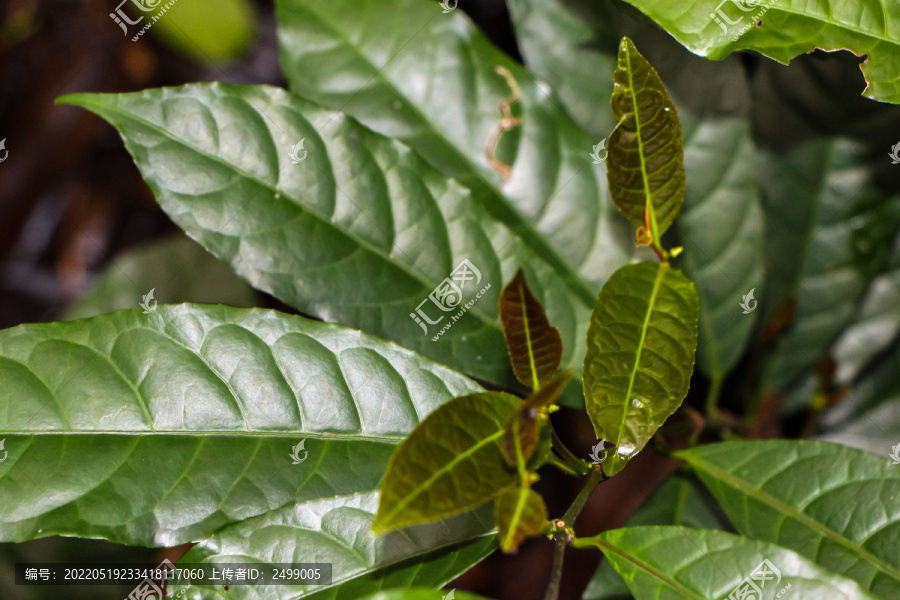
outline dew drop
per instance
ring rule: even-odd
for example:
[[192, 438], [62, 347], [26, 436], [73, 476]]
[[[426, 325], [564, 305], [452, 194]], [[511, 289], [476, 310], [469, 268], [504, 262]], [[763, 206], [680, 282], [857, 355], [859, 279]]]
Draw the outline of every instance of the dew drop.
[[642, 408], [643, 406], [642, 402], [636, 398], [632, 400], [632, 405], [637, 408]]

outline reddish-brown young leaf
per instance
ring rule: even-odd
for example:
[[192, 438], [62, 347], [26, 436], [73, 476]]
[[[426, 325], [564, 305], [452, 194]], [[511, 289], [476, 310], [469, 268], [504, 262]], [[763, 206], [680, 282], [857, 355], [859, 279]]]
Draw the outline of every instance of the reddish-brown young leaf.
[[511, 414], [506, 423], [501, 448], [508, 464], [515, 467], [518, 463], [520, 452], [523, 463], [532, 456], [540, 438], [540, 415], [542, 410], [554, 402], [559, 396], [573, 373], [572, 368], [567, 370], [551, 380], [547, 385], [525, 398], [520, 406]]
[[499, 300], [499, 310], [512, 366], [518, 380], [534, 390], [538, 390], [551, 378], [558, 368], [562, 357], [562, 342], [558, 330], [550, 325], [543, 308], [528, 287], [522, 270], [519, 268], [515, 276], [503, 290]]

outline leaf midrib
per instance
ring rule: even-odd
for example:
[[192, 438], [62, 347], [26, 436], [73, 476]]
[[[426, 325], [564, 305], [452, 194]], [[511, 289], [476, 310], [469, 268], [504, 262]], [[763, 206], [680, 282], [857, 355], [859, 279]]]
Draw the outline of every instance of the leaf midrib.
[[8, 431], [0, 431], [0, 436], [23, 437], [48, 436], [80, 436], [155, 437], [173, 438], [184, 437], [264, 437], [296, 439], [300, 437], [325, 440], [388, 443], [396, 446], [403, 441], [406, 436], [400, 437], [370, 436], [357, 434], [311, 433], [300, 431], [281, 431], [213, 430], [140, 430], [136, 431], [114, 430], [82, 430], [78, 431], [68, 430], [12, 430]]
[[687, 452], [679, 455], [694, 467], [702, 469], [719, 480], [731, 486], [735, 489], [806, 526], [822, 536], [829, 539], [871, 563], [898, 581], [900, 581], [900, 572], [884, 562], [856, 543], [799, 511], [792, 506], [758, 489], [751, 486], [743, 480], [699, 457]]
[[532, 375], [532, 387], [534, 392], [538, 391], [540, 387], [540, 381], [537, 372], [529, 324], [529, 320], [527, 310], [527, 304], [525, 296], [524, 282], [520, 280], [519, 285], [520, 304], [523, 316], [523, 322], [530, 367]]
[[[886, 37], [882, 37], [876, 34], [850, 26], [850, 25], [825, 18], [811, 15], [792, 10], [788, 10], [781, 6], [772, 5], [767, 11], [774, 11], [783, 13], [804, 19], [827, 24], [839, 29], [846, 30], [857, 34], [861, 36], [871, 38], [878, 41], [887, 43], [889, 46], [900, 47], [897, 41]], [[754, 4], [758, 7], [764, 7], [764, 4]], [[886, 25], [890, 18], [885, 18]], [[812, 43], [815, 48], [819, 46], [816, 44]]]
[[610, 544], [598, 536], [584, 540], [584, 542], [596, 544], [602, 550], [611, 552], [621, 557], [665, 584], [677, 592], [682, 594], [690, 600], [705, 600], [703, 597], [686, 587], [676, 580], [671, 578], [640, 559], [636, 556]]
[[624, 399], [624, 403], [622, 415], [618, 430], [618, 436], [616, 442], [617, 447], [621, 442], [627, 419], [629, 405], [635, 379], [639, 367], [647, 333], [658, 293], [668, 265], [667, 263], [659, 263], [659, 266], [651, 295], [648, 302], [648, 306], [644, 321], [633, 367], [630, 375], [628, 388]]
[[[405, 272], [408, 276], [422, 285], [426, 289], [434, 286], [433, 282], [426, 281], [412, 270], [404, 262], [390, 260], [387, 254], [366, 240], [355, 235], [351, 231], [340, 228], [332, 221], [319, 214], [285, 191], [280, 189], [274, 184], [265, 181], [218, 156], [209, 153], [172, 134], [165, 129], [137, 115], [112, 105], [94, 103], [89, 94], [73, 94], [56, 100], [72, 103], [68, 98], [77, 99], [78, 104], [85, 108], [93, 107], [100, 111], [107, 110], [138, 122], [192, 151], [211, 160], [227, 167], [237, 174], [277, 194], [284, 194], [296, 208], [349, 239], [374, 256]], [[501, 332], [500, 326], [496, 321], [489, 319], [473, 306], [466, 314], [474, 314], [485, 324]], [[398, 299], [390, 303], [381, 304], [399, 304], [406, 299]], [[266, 88], [270, 86], [250, 86]], [[116, 96], [116, 94], [106, 94], [106, 96]], [[293, 92], [281, 90], [286, 93]]]
[[433, 473], [430, 477], [420, 484], [398, 502], [393, 509], [382, 518], [382, 523], [389, 527], [391, 522], [397, 515], [402, 510], [414, 499], [423, 493], [435, 481], [449, 471], [457, 464], [464, 460], [468, 459], [473, 455], [481, 448], [489, 444], [498, 440], [504, 433], [504, 428], [483, 439], [466, 449]]
[[[531, 221], [524, 219], [517, 209], [509, 203], [506, 197], [491, 180], [485, 177], [480, 167], [472, 161], [469, 155], [448, 138], [440, 133], [419, 107], [409, 100], [397, 87], [393, 81], [384, 75], [385, 66], [378, 69], [363, 52], [328, 20], [308, 5], [306, 12], [313, 15], [319, 22], [356, 54], [356, 56], [377, 72], [371, 77], [380, 81], [402, 99], [404, 103], [435, 136], [440, 139], [460, 157], [481, 185], [492, 192], [493, 196], [497, 197], [516, 221], [516, 229], [503, 223], [510, 231], [525, 241], [525, 237], [517, 234], [517, 229], [528, 232], [528, 240], [532, 242], [536, 241], [540, 244], [540, 248], [531, 247], [532, 252], [537, 256], [549, 255], [553, 260], [542, 260], [557, 272], [560, 276], [571, 288], [584, 305], [590, 308], [596, 295], [584, 281], [579, 273], [568, 266], [566, 262], [551, 245], [546, 243], [542, 234], [531, 226]], [[418, 151], [411, 148], [418, 155]]]

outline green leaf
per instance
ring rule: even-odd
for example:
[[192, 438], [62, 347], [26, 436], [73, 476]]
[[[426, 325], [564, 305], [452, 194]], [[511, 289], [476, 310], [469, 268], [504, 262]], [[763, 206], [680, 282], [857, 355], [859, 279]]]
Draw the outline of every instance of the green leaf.
[[522, 400], [502, 392], [479, 392], [452, 400], [428, 416], [403, 442], [391, 458], [382, 486], [382, 493], [375, 525], [380, 532], [420, 523], [434, 521], [478, 506], [488, 501], [502, 488], [516, 481], [517, 472], [506, 464], [500, 446], [505, 424]]
[[668, 85], [668, 90], [683, 126], [686, 185], [684, 204], [675, 222], [678, 235], [671, 245], [685, 247], [676, 262], [697, 287], [700, 304], [699, 334], [697, 364], [711, 379], [722, 380], [740, 358], [753, 331], [759, 311], [744, 316], [738, 304], [751, 289], [762, 289], [764, 258], [764, 221], [757, 175], [756, 152], [748, 116], [751, 95], [744, 69], [736, 57], [715, 63], [693, 55], [665, 33], [630, 18], [635, 9], [603, 0], [511, 0], [510, 7], [519, 45], [530, 68], [551, 83], [574, 118], [598, 140], [607, 137], [614, 125], [612, 113], [598, 100], [611, 96], [617, 45], [624, 34], [631, 37]]
[[687, 461], [713, 493], [740, 533], [784, 546], [812, 559], [821, 565], [856, 581], [874, 594], [889, 598], [900, 588], [900, 573], [896, 559], [900, 545], [900, 510], [896, 507], [900, 493], [900, 473], [886, 456], [879, 456], [827, 442], [774, 440], [747, 442], [728, 442], [698, 447], [676, 454]]
[[838, 363], [837, 381], [847, 383], [854, 379], [874, 358], [888, 348], [897, 338], [900, 328], [900, 233], [895, 238], [885, 265], [877, 276], [869, 282], [868, 288], [852, 320], [844, 329], [832, 347], [831, 354]]
[[550, 324], [543, 308], [528, 288], [523, 272], [520, 268], [514, 277], [502, 290], [499, 301], [499, 312], [513, 369], [519, 381], [533, 390], [538, 390], [547, 383], [557, 370], [561, 361], [563, 349], [559, 331]]
[[[509, 363], [496, 307], [501, 285], [522, 265], [529, 274], [530, 287], [560, 331], [565, 345], [564, 362], [575, 365], [582, 359], [589, 308], [524, 240], [491, 216], [468, 191], [430, 168], [417, 154], [366, 129], [352, 119], [318, 107], [280, 89], [216, 84], [143, 91], [137, 94], [68, 96], [61, 101], [87, 107], [115, 125], [160, 205], [184, 231], [255, 286], [307, 314], [365, 330], [508, 389], [517, 385]], [[466, 261], [478, 271], [479, 278], [446, 282]], [[446, 305], [430, 297], [439, 286], [451, 290], [461, 284], [462, 297], [446, 296]], [[302, 139], [307, 158], [293, 165], [288, 151]], [[567, 397], [570, 404], [580, 405], [580, 394]]]
[[437, 590], [417, 588], [411, 588], [409, 589], [403, 589], [389, 590], [365, 596], [362, 600], [487, 600], [486, 598], [466, 591], [452, 589], [447, 593], [443, 590]]
[[[570, 293], [588, 308], [604, 280], [634, 253], [631, 236], [613, 220], [602, 180], [602, 168], [591, 168], [590, 149], [595, 142], [573, 122], [546, 88], [512, 59], [495, 48], [461, 11], [442, 14], [440, 4], [417, 0], [397, 0], [387, 3], [376, 0], [277, 0], [282, 67], [293, 92], [329, 107], [347, 113], [381, 134], [404, 141], [443, 173], [456, 178], [473, 190], [475, 199], [523, 240], [557, 272]], [[506, 81], [495, 70], [498, 66], [510, 71], [522, 93], [518, 104], [523, 122], [514, 146], [511, 176], [505, 181], [489, 164], [484, 151], [501, 118], [499, 104], [513, 93]], [[551, 313], [549, 318], [558, 328], [561, 322]]]
[[[14, 542], [54, 534], [104, 538], [133, 545], [171, 546], [203, 538], [224, 526], [296, 502], [376, 489], [393, 450], [422, 419], [449, 398], [480, 389], [473, 382], [412, 352], [353, 330], [270, 311], [197, 305], [159, 306], [147, 315], [139, 308], [68, 323], [24, 325], [0, 332], [0, 439], [4, 439], [9, 458], [0, 465], [0, 497], [17, 500], [0, 504], [0, 538]], [[305, 454], [295, 453], [291, 450], [303, 440]]]
[[85, 318], [136, 306], [152, 288], [156, 302], [169, 304], [185, 302], [216, 304], [240, 307], [253, 307], [258, 301], [258, 296], [252, 287], [235, 275], [233, 271], [212, 256], [194, 241], [184, 236], [165, 239], [122, 254], [115, 259], [105, 269], [93, 289], [66, 310], [64, 320]]
[[510, 415], [505, 425], [501, 447], [508, 464], [517, 467], [524, 461], [529, 460], [540, 443], [542, 430], [549, 430], [547, 426], [542, 428], [541, 424], [546, 422], [546, 408], [556, 401], [571, 376], [571, 369], [551, 380], [548, 385], [529, 395]]
[[179, 0], [171, 4], [153, 25], [153, 34], [158, 36], [170, 46], [180, 53], [203, 63], [219, 62], [237, 58], [246, 52], [252, 41], [257, 27], [256, 15], [252, 4], [246, 0]]
[[637, 50], [631, 40], [625, 37], [619, 47], [618, 61], [614, 76], [615, 88], [611, 101], [613, 113], [620, 120], [609, 138], [607, 176], [612, 199], [629, 221], [641, 228], [645, 223], [645, 208], [649, 213], [655, 230], [660, 236], [671, 225], [684, 200], [685, 186], [684, 154], [681, 126], [676, 109], [656, 71]]
[[623, 32], [623, 16], [617, 6], [605, 0], [508, 0], [508, 6], [516, 32], [517, 43], [529, 70], [549, 83], [575, 121], [590, 133], [597, 143], [606, 138], [619, 121], [604, 100], [611, 97], [614, 89], [613, 75], [616, 65], [616, 51]]
[[734, 51], [746, 49], [754, 50], [783, 64], [788, 64], [794, 57], [818, 49], [829, 51], [848, 50], [867, 59], [861, 66], [868, 83], [864, 96], [882, 101], [900, 103], [900, 43], [895, 33], [900, 24], [900, 8], [887, 0], [873, 0], [867, 3], [848, 2], [835, 4], [826, 0], [760, 0], [721, 2], [714, 0], [693, 0], [677, 4], [661, 0], [626, 0], [650, 17], [693, 52], [718, 61]]
[[678, 271], [666, 263], [645, 262], [622, 267], [607, 282], [597, 299], [588, 332], [588, 349], [585, 359], [583, 379], [587, 409], [598, 438], [612, 443], [617, 449], [603, 465], [605, 474], [613, 476], [645, 446], [656, 430], [680, 405], [686, 396], [693, 367], [697, 338], [698, 300], [693, 284]]
[[[273, 563], [316, 562], [332, 564], [332, 584], [325, 586], [266, 586], [264, 591], [232, 585], [227, 596], [236, 600], [264, 597], [268, 600], [356, 598], [375, 590], [404, 586], [440, 586], [450, 581], [496, 549], [496, 536], [489, 532], [493, 527], [492, 515], [488, 507], [434, 524], [422, 525], [380, 536], [373, 533], [372, 525], [378, 502], [378, 492], [365, 492], [298, 503], [226, 527], [194, 546], [179, 562], [185, 563], [222, 562]], [[221, 588], [194, 585], [187, 591], [187, 600], [221, 598]], [[169, 594], [176, 595], [180, 588], [174, 588]]]
[[[709, 506], [707, 501], [694, 484], [684, 477], [674, 476], [662, 484], [638, 509], [625, 523], [626, 527], [658, 525], [676, 525], [700, 529], [723, 529], [723, 524]], [[610, 600], [621, 597], [630, 597], [629, 588], [608, 561], [602, 561], [581, 598], [585, 600]]]
[[755, 289], [755, 300], [749, 302], [750, 308], [755, 308], [763, 290], [765, 259], [765, 226], [760, 186], [757, 181], [757, 152], [751, 133], [751, 125], [745, 114], [745, 99], [749, 94], [743, 72], [738, 63], [716, 64], [714, 69], [688, 61], [683, 66], [706, 83], [694, 82], [711, 100], [712, 105], [702, 110], [679, 109], [685, 133], [685, 161], [687, 184], [684, 204], [676, 222], [678, 241], [685, 251], [676, 258], [684, 273], [696, 286], [700, 305], [697, 363], [713, 381], [722, 381], [743, 355], [755, 327], [759, 312], [754, 310], [747, 315], [741, 307], [742, 297]]
[[796, 314], [790, 329], [780, 336], [765, 369], [764, 390], [783, 388], [809, 369], [822, 357], [852, 318], [869, 282], [879, 267], [900, 220], [900, 202], [876, 190], [868, 161], [857, 145], [841, 138], [807, 142], [784, 156], [764, 153], [759, 175], [763, 186], [766, 217], [766, 251], [765, 321], [769, 320], [777, 307], [790, 300], [796, 300]]
[[[764, 565], [769, 577], [762, 588], [766, 598], [773, 598], [781, 591], [788, 587], [788, 597], [852, 600], [877, 600], [852, 581], [822, 568], [791, 551], [772, 544], [751, 540], [725, 532], [690, 529], [678, 526], [666, 527], [632, 527], [609, 531], [594, 537], [576, 540], [575, 547], [599, 547], [625, 580], [637, 600], [701, 600], [722, 599]], [[740, 598], [755, 598], [759, 595], [752, 592]], [[770, 578], [779, 573], [779, 579]]]
[[494, 503], [494, 515], [499, 531], [500, 545], [502, 550], [507, 553], [515, 551], [526, 538], [540, 535], [544, 530], [549, 518], [546, 506], [540, 494], [527, 487], [514, 484], [500, 491]]

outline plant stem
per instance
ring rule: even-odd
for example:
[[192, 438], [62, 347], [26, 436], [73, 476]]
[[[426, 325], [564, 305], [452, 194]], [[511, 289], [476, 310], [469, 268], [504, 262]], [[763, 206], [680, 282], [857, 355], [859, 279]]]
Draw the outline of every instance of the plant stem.
[[586, 502], [597, 485], [606, 479], [606, 477], [598, 466], [592, 470], [586, 481], [584, 486], [562, 518], [566, 525], [571, 527]]
[[563, 443], [556, 432], [551, 421], [550, 428], [552, 436], [552, 445], [560, 454], [563, 460], [575, 471], [580, 475], [586, 474], [588, 466], [586, 462], [574, 455]]
[[570, 539], [569, 531], [578, 515], [597, 485], [607, 478], [598, 466], [592, 470], [583, 487], [569, 508], [561, 519], [556, 521], [554, 535], [555, 541], [554, 556], [551, 570], [551, 574], [544, 600], [557, 600], [562, 576], [563, 559], [566, 546]]
[[719, 373], [711, 377], [710, 384], [706, 400], [706, 418], [709, 419], [717, 417], [718, 410], [717, 406], [723, 379]]
[[567, 463], [552, 453], [550, 453], [547, 458], [547, 464], [554, 466], [563, 472], [577, 477], [583, 476], [585, 474], [575, 470]]

